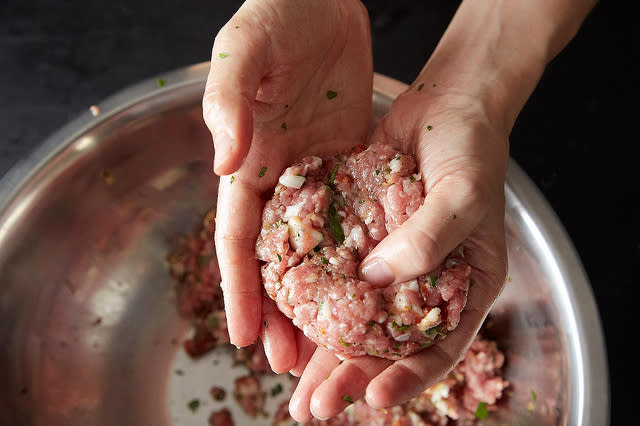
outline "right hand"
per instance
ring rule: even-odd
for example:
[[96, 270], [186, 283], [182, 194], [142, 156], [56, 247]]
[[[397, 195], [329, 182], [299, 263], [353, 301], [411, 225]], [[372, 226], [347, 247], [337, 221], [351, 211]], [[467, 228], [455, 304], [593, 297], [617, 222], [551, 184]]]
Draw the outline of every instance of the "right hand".
[[277, 372], [291, 371], [300, 374], [316, 346], [305, 338], [263, 293], [258, 262], [255, 255], [255, 243], [260, 230], [263, 196], [273, 190], [283, 169], [306, 155], [344, 151], [366, 140], [371, 112], [373, 70], [368, 16], [365, 7], [357, 0], [248, 0], [219, 32], [214, 43], [210, 71], [203, 100], [204, 119], [213, 136], [215, 148], [214, 171], [221, 176], [217, 209], [216, 243], [230, 339], [236, 346], [250, 345], [260, 334], [272, 369]]

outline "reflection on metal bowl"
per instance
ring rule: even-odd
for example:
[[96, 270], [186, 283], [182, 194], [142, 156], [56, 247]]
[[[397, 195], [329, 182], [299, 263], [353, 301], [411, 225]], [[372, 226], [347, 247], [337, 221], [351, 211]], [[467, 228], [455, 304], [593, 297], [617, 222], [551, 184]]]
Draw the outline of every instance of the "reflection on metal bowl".
[[[167, 85], [159, 89], [153, 79], [126, 89], [99, 105], [101, 115], [84, 114], [52, 136], [0, 181], [0, 381], [0, 425], [145, 425], [192, 424], [194, 418], [185, 419], [174, 407], [183, 405], [197, 383], [172, 379], [176, 363], [183, 362], [179, 342], [189, 328], [176, 314], [173, 284], [164, 261], [172, 240], [193, 230], [208, 207], [216, 202], [217, 179], [211, 171], [213, 148], [201, 117], [200, 101], [208, 64], [199, 64], [164, 75]], [[599, 319], [589, 284], [571, 243], [545, 200], [518, 166], [512, 163], [508, 172], [506, 226], [510, 268], [508, 282], [493, 311], [488, 332], [507, 349], [506, 378], [514, 385], [492, 422], [498, 424], [565, 424], [600, 425], [608, 423], [608, 380], [604, 344]], [[378, 119], [405, 85], [376, 74], [373, 116]], [[204, 386], [223, 379], [219, 368], [210, 363], [197, 378]], [[539, 399], [533, 413], [527, 409], [533, 389]]]

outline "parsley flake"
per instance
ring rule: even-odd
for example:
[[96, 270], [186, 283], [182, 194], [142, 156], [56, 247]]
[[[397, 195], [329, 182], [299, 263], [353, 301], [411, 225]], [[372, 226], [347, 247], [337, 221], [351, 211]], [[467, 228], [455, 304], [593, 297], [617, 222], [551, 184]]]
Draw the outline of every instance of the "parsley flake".
[[487, 405], [485, 402], [479, 402], [475, 412], [475, 417], [480, 420], [484, 419], [488, 416], [488, 412]]
[[327, 93], [327, 98], [330, 100], [336, 98], [338, 94], [337, 92], [332, 90], [328, 90]]
[[380, 170], [376, 170], [375, 173], [377, 175], [381, 174], [380, 173]]
[[230, 54], [226, 53], [220, 53], [218, 54], [219, 58], [224, 59], [230, 56]]
[[281, 125], [281, 128], [286, 130], [287, 129], [287, 125], [286, 122], [283, 121]]
[[536, 392], [532, 389], [530, 391], [532, 398], [532, 399], [534, 402], [537, 401], [537, 396]]
[[267, 320], [263, 321], [264, 327], [265, 329], [268, 328], [268, 325], [266, 321]]
[[349, 403], [354, 403], [354, 401], [350, 395], [346, 394], [343, 396], [343, 400]]
[[433, 126], [429, 125], [427, 127], [428, 132], [429, 130], [430, 132], [433, 128]]
[[417, 90], [420, 91], [421, 91], [424, 86], [424, 83], [423, 83], [419, 85]]
[[282, 261], [282, 256], [278, 253], [276, 253], [279, 263], [280, 262]]
[[339, 217], [336, 210], [335, 206], [332, 204], [329, 208], [328, 215], [329, 225], [335, 239], [338, 244], [342, 244], [345, 239], [344, 232], [341, 225]]
[[280, 394], [283, 390], [283, 386], [279, 383], [272, 388], [271, 389], [271, 396], [274, 397]]
[[266, 166], [263, 166], [260, 171], [258, 176], [261, 177], [263, 177], [265, 175], [267, 168]]
[[342, 336], [340, 336], [339, 339], [339, 341], [341, 345], [346, 347], [350, 347], [351, 345], [350, 343], [346, 342], [343, 341]]
[[410, 181], [411, 183], [415, 182], [416, 179], [415, 178], [412, 174], [410, 177]]
[[235, 179], [236, 178], [232, 175], [230, 178], [230, 184], [234, 184], [233, 183]]
[[165, 80], [161, 78], [159, 78], [155, 81], [157, 81], [157, 85], [160, 89], [161, 88], [165, 86]]
[[333, 184], [337, 173], [338, 168], [338, 164], [336, 164], [333, 169], [331, 174], [329, 178], [329, 184]]
[[322, 258], [321, 256], [321, 263], [326, 265], [327, 264], [329, 263], [327, 259], [323, 256]]
[[188, 404], [188, 408], [194, 413], [197, 411], [200, 406], [200, 400], [198, 399], [192, 399]]
[[438, 279], [438, 277], [436, 276], [430, 276], [429, 279], [430, 279], [430, 283], [432, 287], [436, 287]]

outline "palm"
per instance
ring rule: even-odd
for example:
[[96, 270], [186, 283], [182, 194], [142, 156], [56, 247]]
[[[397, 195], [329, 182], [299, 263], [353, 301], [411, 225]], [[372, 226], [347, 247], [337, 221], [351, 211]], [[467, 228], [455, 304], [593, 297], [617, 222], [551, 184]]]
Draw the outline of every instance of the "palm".
[[[248, 1], [220, 32], [214, 45], [211, 70], [203, 102], [205, 118], [214, 135], [217, 157], [222, 157], [226, 148], [232, 153], [221, 159], [216, 157], [216, 172], [233, 176], [222, 177], [218, 201], [216, 245], [218, 249], [231, 342], [239, 346], [251, 344], [260, 332], [273, 370], [285, 371], [305, 363], [304, 351], [312, 350], [312, 346], [274, 306], [270, 300], [263, 298], [258, 264], [255, 258], [254, 247], [261, 223], [260, 217], [264, 202], [262, 196], [275, 186], [279, 175], [285, 167], [304, 155], [342, 151], [365, 139], [367, 134], [371, 109], [372, 81], [372, 61], [367, 14], [358, 1], [337, 1], [325, 2], [301, 1], [294, 6], [280, 0]], [[231, 133], [230, 149], [215, 139], [219, 132]]]
[[[414, 87], [397, 99], [372, 136], [371, 142], [391, 144], [416, 155], [428, 196], [424, 206], [451, 206], [440, 213], [443, 221], [458, 221], [460, 227], [456, 231], [429, 237], [437, 241], [450, 240], [454, 245], [463, 242], [467, 260], [473, 268], [472, 279], [474, 283], [458, 328], [446, 338], [430, 349], [396, 362], [370, 357], [361, 357], [339, 364], [335, 356], [321, 349], [317, 350], [304, 374], [294, 398], [292, 408], [297, 419], [303, 421], [310, 419], [309, 406], [316, 415], [327, 417], [339, 413], [347, 404], [341, 397], [348, 393], [353, 399], [364, 397], [375, 406], [390, 406], [404, 401], [416, 395], [446, 374], [465, 352], [502, 287], [506, 270], [506, 250], [504, 242], [503, 212], [504, 208], [503, 186], [507, 163], [506, 136], [499, 131], [494, 131], [474, 101], [457, 95], [419, 92]], [[399, 251], [406, 250], [415, 252], [416, 248], [410, 240], [392, 233], [383, 241]]]

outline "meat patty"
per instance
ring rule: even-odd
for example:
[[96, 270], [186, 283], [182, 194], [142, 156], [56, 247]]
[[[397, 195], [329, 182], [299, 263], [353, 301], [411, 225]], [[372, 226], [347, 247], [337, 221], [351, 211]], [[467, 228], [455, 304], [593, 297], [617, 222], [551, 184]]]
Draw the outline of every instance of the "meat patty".
[[464, 251], [461, 245], [433, 271], [417, 279], [377, 289], [357, 277], [358, 265], [384, 237], [404, 223], [424, 202], [424, 188], [414, 157], [386, 145], [372, 145], [368, 147], [359, 146], [349, 153], [342, 153], [323, 159], [311, 155], [286, 169], [280, 177], [273, 196], [264, 208], [262, 229], [256, 244], [256, 256], [265, 263], [260, 271], [267, 294], [276, 301], [279, 309], [314, 342], [345, 357], [369, 354], [390, 359], [403, 358], [431, 345], [456, 327], [467, 298], [471, 268], [464, 260]]

